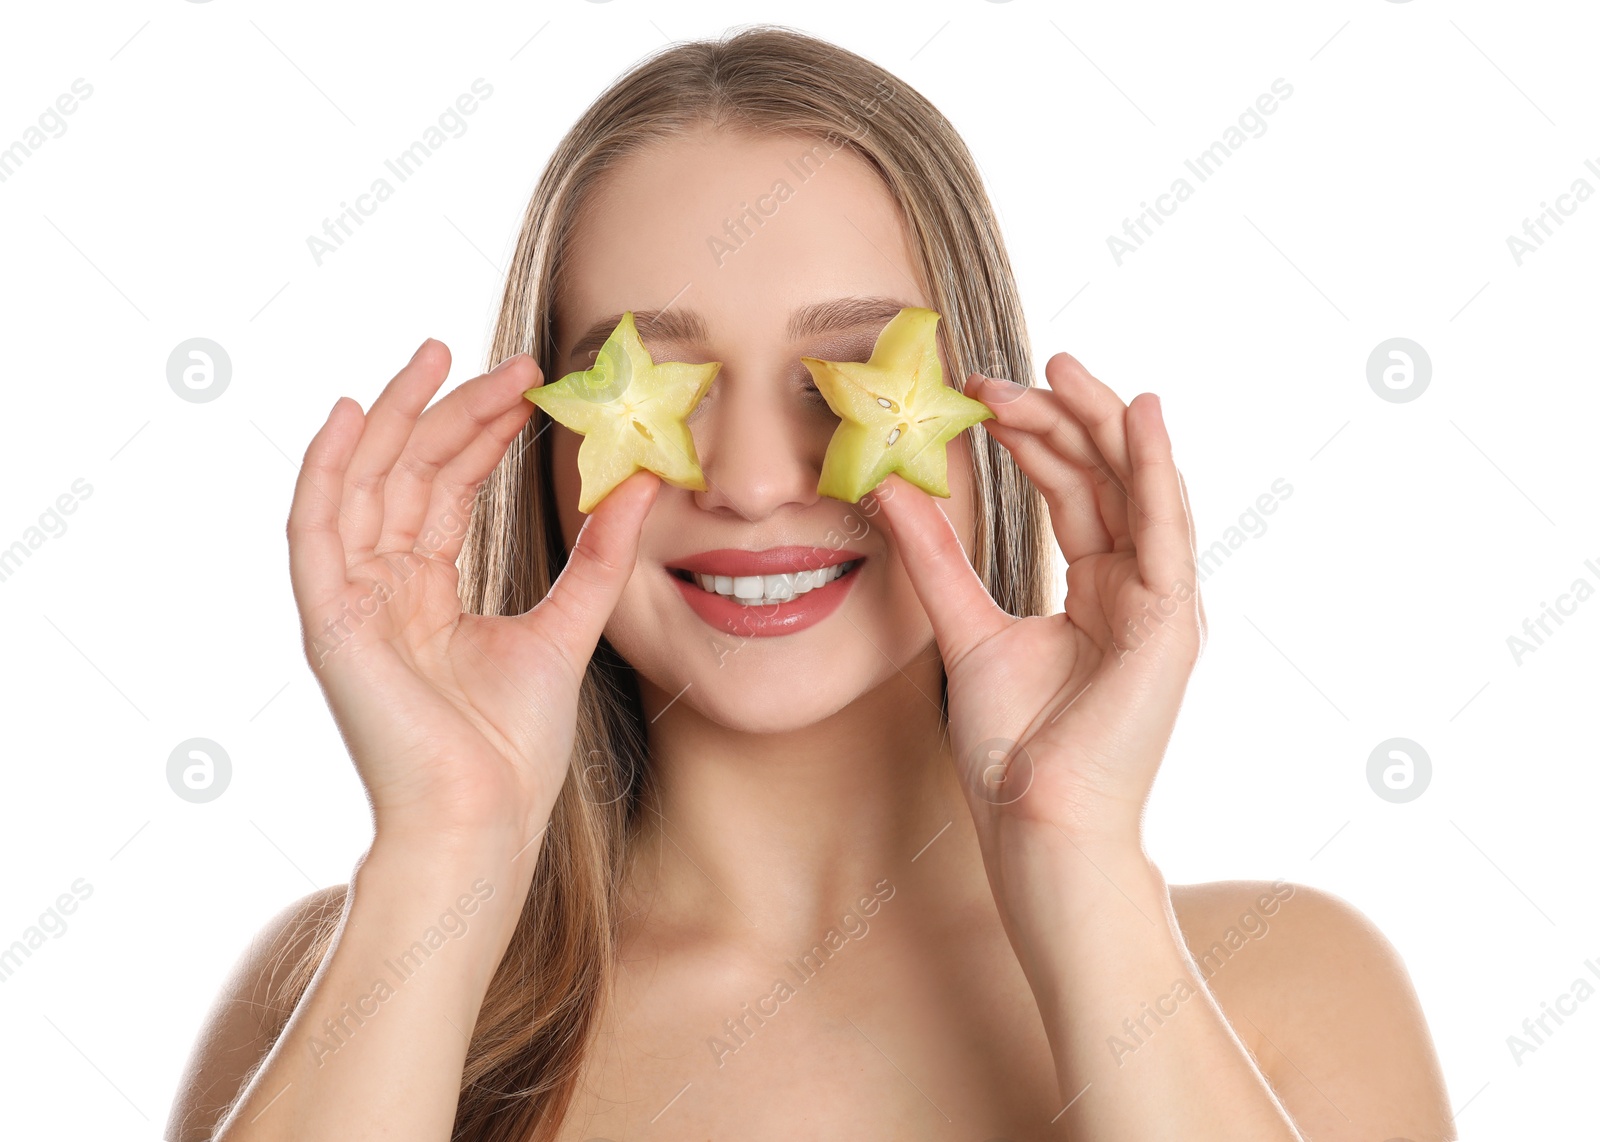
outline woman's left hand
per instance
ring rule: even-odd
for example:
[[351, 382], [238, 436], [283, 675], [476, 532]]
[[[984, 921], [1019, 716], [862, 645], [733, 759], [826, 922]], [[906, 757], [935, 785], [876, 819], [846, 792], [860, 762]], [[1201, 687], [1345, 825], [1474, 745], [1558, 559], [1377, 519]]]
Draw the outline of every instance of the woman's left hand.
[[[1191, 518], [1155, 396], [1142, 393], [1127, 405], [1064, 352], [1045, 366], [1050, 389], [1020, 389], [969, 376], [966, 391], [997, 413], [984, 423], [1043, 494], [1068, 569], [1065, 613], [1019, 618], [1004, 613], [985, 590], [936, 500], [895, 476], [877, 492], [895, 544], [932, 625], [946, 669], [951, 748], [974, 818], [982, 858], [1001, 921], [1038, 1006], [1055, 1067], [1061, 1109], [1049, 1121], [1078, 1138], [1187, 1138], [1197, 1142], [1281, 1142], [1317, 1138], [1453, 1138], [1448, 1100], [1420, 1007], [1396, 953], [1352, 908], [1316, 900], [1274, 912], [1274, 935], [1211, 989], [1212, 974], [1231, 953], [1202, 943], [1256, 903], [1230, 889], [1178, 912], [1171, 887], [1143, 851], [1140, 819], [1205, 637]], [[1321, 1092], [1338, 1089], [1338, 1108]]]
[[1206, 634], [1197, 586], [1193, 525], [1156, 396], [1144, 393], [1127, 405], [1071, 356], [1060, 352], [1046, 364], [1047, 390], [969, 375], [966, 392], [997, 414], [982, 425], [1008, 449], [1046, 500], [1054, 533], [1067, 563], [1065, 611], [1047, 616], [1014, 617], [1001, 610], [985, 590], [948, 519], [932, 497], [895, 475], [874, 493], [931, 624], [946, 668], [952, 754], [968, 794], [986, 863], [998, 889], [1007, 865], [1038, 844], [1053, 850], [1064, 838], [1084, 852], [1140, 853], [1142, 812]]

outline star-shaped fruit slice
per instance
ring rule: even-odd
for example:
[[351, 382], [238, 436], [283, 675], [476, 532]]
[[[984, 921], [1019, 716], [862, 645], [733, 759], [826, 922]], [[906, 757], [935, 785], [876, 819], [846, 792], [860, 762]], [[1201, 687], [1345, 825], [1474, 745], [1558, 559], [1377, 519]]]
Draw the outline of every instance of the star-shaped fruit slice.
[[802, 356], [826, 402], [841, 419], [826, 449], [818, 486], [819, 494], [853, 503], [879, 485], [893, 471], [933, 496], [948, 497], [946, 444], [963, 430], [995, 415], [988, 407], [945, 384], [934, 335], [939, 314], [929, 308], [902, 308], [881, 331], [868, 362], [833, 362]]
[[591, 368], [567, 374], [554, 383], [527, 390], [523, 395], [561, 424], [584, 436], [577, 455], [581, 479], [579, 511], [587, 513], [635, 470], [648, 469], [670, 484], [692, 490], [708, 488], [685, 419], [706, 393], [722, 364], [654, 363], [642, 342], [629, 310], [604, 342]]

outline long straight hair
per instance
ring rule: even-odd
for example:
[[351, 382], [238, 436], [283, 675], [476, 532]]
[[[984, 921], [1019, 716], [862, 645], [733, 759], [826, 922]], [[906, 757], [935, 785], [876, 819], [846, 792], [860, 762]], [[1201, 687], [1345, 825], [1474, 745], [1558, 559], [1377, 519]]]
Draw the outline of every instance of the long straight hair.
[[[1034, 384], [1023, 313], [999, 227], [971, 155], [949, 122], [926, 99], [877, 65], [836, 45], [787, 28], [759, 24], [723, 38], [672, 45], [643, 60], [614, 82], [581, 116], [548, 160], [525, 211], [485, 368], [518, 352], [530, 352], [548, 379], [556, 375], [555, 303], [576, 219], [609, 168], [630, 154], [706, 125], [748, 133], [795, 135], [849, 150], [876, 171], [898, 205], [939, 320], [937, 336], [957, 378], [973, 370]], [[580, 688], [571, 773], [555, 804], [517, 929], [487, 991], [466, 1057], [452, 1142], [549, 1142], [567, 1114], [614, 975], [625, 867], [652, 787], [637, 686], [632, 669], [602, 637]], [[459, 565], [463, 609], [482, 615], [521, 615], [543, 598], [568, 557], [552, 492], [548, 424], [540, 412], [530, 422], [479, 491]], [[973, 567], [997, 603], [1014, 616], [1048, 614], [1053, 575], [1046, 510], [1041, 496], [992, 436], [970, 435], [976, 524]], [[273, 983], [281, 1010], [292, 1011], [331, 945], [340, 916], [327, 908], [305, 950]]]

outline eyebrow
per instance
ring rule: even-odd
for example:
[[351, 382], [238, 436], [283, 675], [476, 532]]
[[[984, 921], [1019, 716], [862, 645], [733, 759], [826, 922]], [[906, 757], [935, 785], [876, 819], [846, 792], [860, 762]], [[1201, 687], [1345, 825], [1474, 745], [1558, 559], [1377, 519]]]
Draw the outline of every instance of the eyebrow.
[[[911, 307], [911, 302], [884, 296], [846, 296], [805, 306], [792, 313], [785, 331], [792, 342], [832, 330], [885, 324], [902, 309]], [[634, 320], [641, 337], [652, 336], [662, 340], [684, 343], [709, 340], [709, 331], [704, 318], [694, 310], [669, 309], [633, 310]], [[623, 318], [622, 312], [595, 321], [577, 340], [567, 353], [567, 358], [583, 357], [599, 349]]]

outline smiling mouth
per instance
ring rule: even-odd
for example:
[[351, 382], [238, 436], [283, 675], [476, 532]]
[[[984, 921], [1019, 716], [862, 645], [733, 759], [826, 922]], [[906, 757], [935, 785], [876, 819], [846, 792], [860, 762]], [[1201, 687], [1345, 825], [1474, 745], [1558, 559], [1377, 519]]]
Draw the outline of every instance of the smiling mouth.
[[857, 558], [820, 568], [777, 574], [731, 576], [692, 572], [684, 569], [669, 569], [672, 575], [705, 591], [744, 606], [768, 606], [797, 599], [855, 571], [864, 560]]

